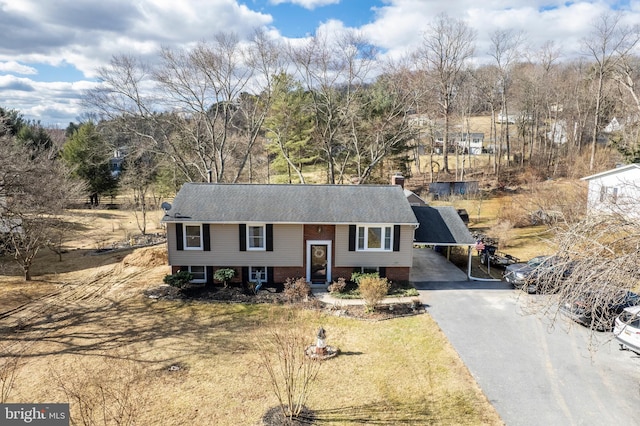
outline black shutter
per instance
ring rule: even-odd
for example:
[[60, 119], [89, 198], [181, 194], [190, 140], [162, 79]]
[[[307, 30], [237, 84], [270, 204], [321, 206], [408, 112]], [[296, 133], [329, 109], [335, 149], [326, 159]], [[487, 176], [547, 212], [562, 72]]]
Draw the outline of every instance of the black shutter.
[[386, 267], [380, 267], [378, 268], [379, 272], [379, 277], [382, 278], [386, 278]]
[[246, 246], [246, 224], [239, 224], [239, 243], [240, 251], [246, 251], [247, 247]]
[[267, 284], [272, 285], [274, 284], [274, 268], [272, 267], [267, 267]]
[[351, 251], [355, 251], [356, 249], [356, 225], [349, 225], [349, 246], [348, 250]]
[[210, 229], [210, 224], [203, 224], [202, 226], [203, 234], [202, 239], [203, 237], [203, 247], [204, 251], [211, 251]]
[[243, 283], [245, 283], [249, 282], [249, 268], [247, 267], [242, 267], [241, 270], [241, 279]]
[[394, 225], [394, 228], [393, 233], [394, 231], [393, 240], [393, 251], [400, 251], [400, 225]]
[[184, 250], [183, 228], [183, 223], [177, 223], [175, 224], [176, 232], [176, 236], [177, 250]]
[[266, 224], [266, 251], [273, 251], [273, 224]]
[[208, 285], [212, 285], [214, 281], [214, 277], [213, 279], [214, 273], [213, 266], [206, 266], [206, 284]]

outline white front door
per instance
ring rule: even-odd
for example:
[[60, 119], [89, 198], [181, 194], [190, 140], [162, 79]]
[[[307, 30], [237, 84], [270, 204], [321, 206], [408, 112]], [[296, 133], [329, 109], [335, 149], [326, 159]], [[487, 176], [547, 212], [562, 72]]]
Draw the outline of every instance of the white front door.
[[331, 262], [332, 242], [329, 240], [308, 240], [306, 247], [307, 251], [306, 260], [306, 277], [307, 281], [313, 284], [325, 284], [331, 282], [331, 276], [332, 260]]

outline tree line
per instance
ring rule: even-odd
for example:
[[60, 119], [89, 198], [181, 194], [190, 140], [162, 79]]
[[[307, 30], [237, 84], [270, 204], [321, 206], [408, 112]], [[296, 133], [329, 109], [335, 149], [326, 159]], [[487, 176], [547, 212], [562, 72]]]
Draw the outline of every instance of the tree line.
[[[231, 33], [219, 33], [211, 40], [183, 49], [164, 47], [149, 63], [130, 55], [118, 55], [98, 70], [100, 84], [85, 94], [86, 120], [69, 124], [63, 135], [24, 120], [18, 111], [1, 109], [3, 159], [7, 164], [1, 183], [5, 218], [19, 191], [43, 189], [43, 185], [23, 184], [11, 187], [9, 175], [24, 176], [12, 162], [18, 155], [28, 159], [21, 166], [50, 168], [37, 172], [67, 180], [75, 198], [80, 184], [93, 203], [126, 187], [134, 196], [134, 203], [141, 214], [143, 235], [149, 200], [173, 194], [185, 181], [305, 183], [311, 171], [325, 183], [375, 183], [387, 179], [390, 170], [411, 174], [411, 169], [420, 169], [420, 154], [426, 152], [441, 172], [462, 181], [471, 152], [454, 145], [450, 138], [454, 132], [471, 133], [470, 117], [481, 115], [490, 117], [490, 173], [497, 177], [530, 167], [547, 176], [565, 174], [578, 157], [588, 153], [592, 170], [605, 127], [615, 117], [622, 124], [607, 139], [627, 162], [640, 161], [637, 120], [640, 114], [637, 86], [640, 58], [635, 54], [640, 38], [639, 26], [623, 26], [621, 14], [606, 13], [594, 21], [590, 35], [582, 40], [582, 57], [562, 58], [561, 49], [553, 40], [535, 49], [525, 44], [526, 33], [510, 30], [492, 31], [488, 52], [476, 52], [476, 34], [466, 23], [443, 14], [436, 17], [421, 35], [419, 47], [396, 60], [388, 60], [359, 33], [347, 30], [339, 34], [318, 33], [296, 43], [282, 44], [259, 30], [247, 41]], [[24, 212], [16, 222], [26, 226], [29, 220]], [[47, 207], [49, 215], [59, 207]]]
[[[489, 51], [480, 53], [486, 60], [480, 64], [473, 30], [463, 21], [439, 14], [422, 35], [420, 47], [400, 59], [383, 61], [380, 53], [355, 31], [332, 34], [320, 33], [294, 44], [279, 43], [258, 30], [249, 41], [228, 33], [218, 33], [212, 40], [187, 49], [163, 48], [152, 63], [127, 55], [116, 56], [98, 72], [101, 84], [86, 94], [86, 106], [98, 120], [105, 144], [126, 146], [134, 159], [143, 153], [177, 182], [210, 180], [214, 182], [269, 181], [283, 174], [287, 182], [305, 182], [304, 170], [320, 170], [327, 183], [369, 183], [381, 178], [383, 167], [409, 172], [413, 161], [419, 161], [418, 152], [433, 152], [438, 136], [441, 141], [441, 171], [460, 173], [462, 159], [450, 139], [452, 132], [472, 132], [468, 118], [479, 115], [491, 116], [492, 173], [499, 176], [504, 168], [522, 169], [531, 164], [551, 174], [560, 172], [578, 156], [587, 152], [592, 170], [605, 126], [615, 117], [626, 125], [611, 138], [614, 145], [630, 161], [636, 160], [638, 151], [637, 118], [640, 111], [637, 88], [639, 62], [636, 50], [640, 36], [638, 26], [623, 26], [621, 15], [608, 13], [594, 21], [590, 35], [582, 40], [582, 57], [572, 59], [562, 58], [561, 49], [553, 40], [536, 49], [526, 45], [526, 33], [510, 30], [496, 30], [491, 34]], [[456, 167], [449, 165], [455, 152]]]

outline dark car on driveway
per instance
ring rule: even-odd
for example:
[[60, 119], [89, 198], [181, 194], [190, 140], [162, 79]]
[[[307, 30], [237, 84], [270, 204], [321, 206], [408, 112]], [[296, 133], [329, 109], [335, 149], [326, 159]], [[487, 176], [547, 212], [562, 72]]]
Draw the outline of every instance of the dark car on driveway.
[[563, 304], [560, 308], [565, 315], [575, 321], [590, 328], [600, 331], [610, 331], [614, 325], [615, 318], [623, 312], [625, 308], [638, 305], [640, 304], [640, 295], [632, 292], [623, 290], [619, 291], [609, 292], [602, 290], [586, 291], [574, 299]]
[[558, 281], [565, 278], [570, 274], [572, 269], [571, 262], [563, 261], [555, 256], [537, 256], [525, 263], [517, 263], [507, 266], [503, 275], [503, 279], [514, 286], [517, 289], [525, 289], [529, 293], [550, 293], [554, 291]]

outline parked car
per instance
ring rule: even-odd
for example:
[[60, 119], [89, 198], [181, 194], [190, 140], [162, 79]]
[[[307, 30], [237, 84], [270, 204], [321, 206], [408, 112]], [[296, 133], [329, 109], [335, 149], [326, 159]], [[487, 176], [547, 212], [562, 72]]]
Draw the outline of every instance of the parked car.
[[626, 307], [621, 314], [615, 319], [614, 334], [615, 338], [620, 343], [621, 349], [628, 349], [640, 354], [640, 306]]
[[560, 307], [561, 311], [567, 316], [573, 320], [581, 324], [599, 331], [610, 331], [613, 327], [615, 318], [623, 312], [625, 308], [635, 306], [640, 304], [640, 295], [629, 291], [620, 291], [613, 294], [609, 294], [604, 291], [589, 291], [577, 297], [571, 302], [567, 302]]
[[563, 261], [555, 256], [537, 256], [525, 263], [517, 263], [507, 266], [503, 275], [503, 279], [511, 284], [517, 289], [522, 289], [526, 287], [527, 293], [549, 293], [554, 291], [558, 281], [567, 277], [572, 273], [572, 262]]

